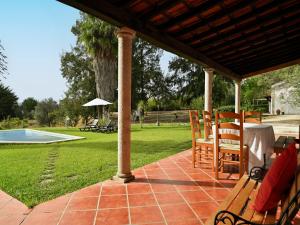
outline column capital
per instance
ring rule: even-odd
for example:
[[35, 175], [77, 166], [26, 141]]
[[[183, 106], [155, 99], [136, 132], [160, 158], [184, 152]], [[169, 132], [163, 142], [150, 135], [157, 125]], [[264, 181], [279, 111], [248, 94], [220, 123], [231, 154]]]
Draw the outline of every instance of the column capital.
[[213, 73], [214, 71], [214, 69], [209, 67], [204, 67], [203, 70], [204, 72]]
[[117, 36], [118, 38], [121, 37], [129, 37], [134, 38], [136, 33], [135, 31], [127, 27], [122, 27], [120, 28], [119, 28], [117, 32]]

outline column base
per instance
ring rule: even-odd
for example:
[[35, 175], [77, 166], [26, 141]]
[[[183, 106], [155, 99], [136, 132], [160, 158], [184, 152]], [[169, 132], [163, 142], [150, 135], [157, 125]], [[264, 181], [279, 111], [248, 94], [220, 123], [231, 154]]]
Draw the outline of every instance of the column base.
[[131, 174], [124, 175], [120, 175], [118, 174], [114, 176], [113, 175], [112, 180], [113, 180], [119, 183], [127, 183], [134, 180], [135, 178], [135, 176]]

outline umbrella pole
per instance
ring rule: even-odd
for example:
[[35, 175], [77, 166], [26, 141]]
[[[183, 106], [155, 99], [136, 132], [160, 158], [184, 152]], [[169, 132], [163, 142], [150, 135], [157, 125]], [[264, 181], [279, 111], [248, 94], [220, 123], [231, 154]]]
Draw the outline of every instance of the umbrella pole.
[[97, 105], [98, 118], [100, 121], [100, 112], [99, 105]]

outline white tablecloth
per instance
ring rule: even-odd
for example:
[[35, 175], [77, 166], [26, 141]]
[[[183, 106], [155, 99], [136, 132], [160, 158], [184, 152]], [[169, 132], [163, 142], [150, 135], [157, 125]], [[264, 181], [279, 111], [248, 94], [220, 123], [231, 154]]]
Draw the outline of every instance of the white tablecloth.
[[[262, 124], [244, 123], [244, 128], [243, 137], [244, 145], [247, 145], [249, 148], [249, 170], [254, 166], [262, 166], [264, 162], [264, 153], [266, 157], [266, 166], [269, 167], [272, 161], [271, 160], [271, 156], [273, 153], [273, 147], [275, 142], [275, 138], [274, 131], [272, 126], [267, 124]], [[215, 136], [215, 131], [216, 127], [214, 125], [213, 127], [214, 138]]]

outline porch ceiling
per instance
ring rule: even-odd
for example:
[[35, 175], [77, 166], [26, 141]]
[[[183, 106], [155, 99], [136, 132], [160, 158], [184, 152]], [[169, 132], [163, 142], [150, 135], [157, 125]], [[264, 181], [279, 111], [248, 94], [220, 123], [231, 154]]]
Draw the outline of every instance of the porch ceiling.
[[91, 14], [117, 26], [126, 26], [132, 28], [141, 36], [152, 43], [164, 49], [190, 59], [205, 66], [214, 68], [219, 73], [236, 80], [295, 64], [300, 63], [300, 0], [254, 0], [250, 1], [238, 0], [59, 0], [59, 1]]

